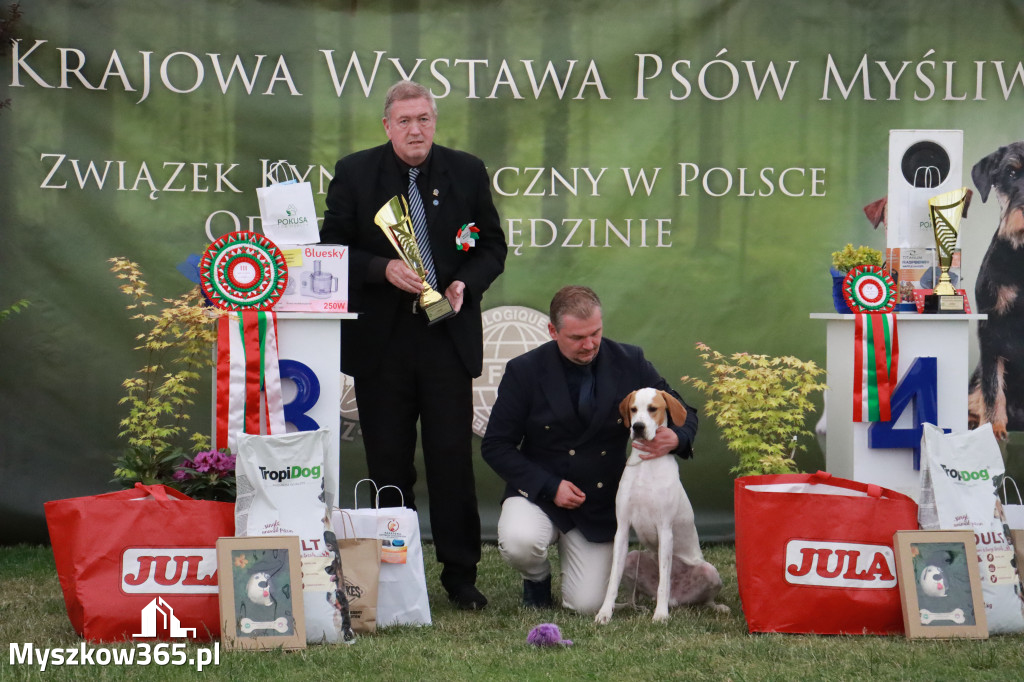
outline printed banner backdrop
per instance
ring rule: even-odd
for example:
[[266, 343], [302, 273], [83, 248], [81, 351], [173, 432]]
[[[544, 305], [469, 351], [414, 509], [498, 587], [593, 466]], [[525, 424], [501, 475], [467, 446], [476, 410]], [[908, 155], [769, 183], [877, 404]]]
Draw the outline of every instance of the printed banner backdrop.
[[[794, 355], [825, 364], [825, 328], [808, 314], [831, 310], [829, 254], [849, 242], [885, 248], [885, 234], [867, 221], [862, 207], [886, 195], [889, 129], [963, 129], [965, 186], [975, 161], [1024, 136], [1020, 114], [1024, 93], [1020, 48], [1021, 4], [910, 0], [902, 3], [591, 0], [587, 2], [354, 2], [181, 0], [22, 0], [11, 45], [0, 46], [0, 236], [0, 310], [24, 297], [31, 307], [0, 322], [0, 543], [45, 539], [43, 501], [111, 490], [123, 381], [145, 363], [107, 258], [123, 256], [138, 262], [157, 297], [175, 297], [191, 286], [175, 266], [227, 231], [259, 228], [256, 188], [266, 184], [269, 164], [284, 158], [312, 185], [319, 212], [337, 158], [386, 140], [380, 122], [384, 92], [395, 80], [410, 76], [433, 89], [440, 112], [436, 142], [473, 152], [486, 162], [510, 247], [506, 271], [486, 295], [489, 364], [478, 386], [481, 421], [506, 356], [546, 338], [544, 317], [553, 291], [567, 283], [588, 283], [604, 299], [605, 336], [643, 346], [656, 367], [697, 407], [704, 397], [677, 381], [683, 375], [704, 375], [693, 345], [700, 340], [720, 351]], [[681, 465], [704, 539], [728, 539], [732, 532], [732, 455], [705, 417], [693, 460]], [[963, 227], [963, 274], [969, 292], [1000, 215], [996, 200], [976, 198]], [[350, 392], [342, 403], [342, 490], [349, 490], [364, 468]], [[500, 484], [481, 459], [476, 470], [487, 532], [493, 536]], [[823, 452], [810, 438], [803, 469], [823, 468]], [[199, 429], [211, 410], [207, 399], [190, 412]]]

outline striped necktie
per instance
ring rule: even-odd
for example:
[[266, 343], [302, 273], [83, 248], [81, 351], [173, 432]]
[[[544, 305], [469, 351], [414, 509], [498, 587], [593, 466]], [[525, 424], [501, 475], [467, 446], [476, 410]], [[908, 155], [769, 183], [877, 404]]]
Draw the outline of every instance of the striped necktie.
[[416, 168], [410, 168], [409, 173], [408, 204], [409, 204], [411, 220], [419, 249], [423, 262], [423, 266], [426, 271], [427, 281], [433, 289], [437, 289], [437, 281], [432, 256], [424, 208], [419, 190], [416, 183], [416, 179], [421, 169]]

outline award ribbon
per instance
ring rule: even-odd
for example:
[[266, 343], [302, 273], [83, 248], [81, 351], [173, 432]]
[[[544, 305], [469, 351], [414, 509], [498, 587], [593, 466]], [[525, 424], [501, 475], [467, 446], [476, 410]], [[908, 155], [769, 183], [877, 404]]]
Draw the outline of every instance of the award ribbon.
[[286, 289], [288, 278], [287, 266], [283, 255], [274, 243], [258, 233], [241, 231], [229, 233], [210, 244], [201, 259], [199, 269], [200, 283], [204, 293], [214, 306], [231, 311], [246, 310], [271, 310]]
[[[287, 284], [287, 267], [283, 254], [269, 239], [252, 232], [232, 232], [211, 243], [200, 260], [199, 271], [201, 289], [214, 306], [235, 312], [236, 316], [223, 316], [218, 320], [216, 417], [217, 447], [235, 449], [235, 435], [240, 432], [260, 434], [262, 420], [269, 433], [285, 433], [285, 426], [279, 367], [276, 315], [270, 311], [283, 293]], [[261, 420], [261, 398], [265, 394], [265, 411]]]
[[853, 422], [891, 421], [891, 397], [897, 383], [898, 355], [898, 337], [896, 319], [893, 310], [896, 298], [895, 284], [887, 272], [876, 266], [862, 265], [854, 268], [846, 276], [843, 287], [844, 297], [855, 315]]
[[259, 434], [261, 430], [261, 393], [265, 394], [263, 418], [269, 434], [286, 432], [279, 366], [276, 315], [259, 311], [243, 311], [236, 322], [225, 315], [218, 320], [217, 377], [216, 409], [217, 413], [217, 447], [235, 449], [235, 435], [240, 432]]

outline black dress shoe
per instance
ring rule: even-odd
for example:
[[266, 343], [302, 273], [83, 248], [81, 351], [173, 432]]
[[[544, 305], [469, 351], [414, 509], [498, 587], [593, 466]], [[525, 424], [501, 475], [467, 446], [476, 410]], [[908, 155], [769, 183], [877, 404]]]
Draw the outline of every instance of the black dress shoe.
[[459, 610], [481, 610], [487, 605], [488, 601], [486, 597], [472, 584], [465, 584], [449, 592], [449, 601], [455, 605]]
[[540, 581], [523, 580], [523, 606], [531, 608], [548, 608], [553, 606], [553, 601], [551, 591], [551, 575], [545, 579]]

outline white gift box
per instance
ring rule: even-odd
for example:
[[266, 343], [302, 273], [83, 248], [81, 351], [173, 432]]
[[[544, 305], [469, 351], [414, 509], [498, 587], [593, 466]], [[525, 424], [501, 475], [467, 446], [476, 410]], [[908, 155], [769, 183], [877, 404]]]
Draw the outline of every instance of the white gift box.
[[315, 312], [348, 313], [348, 283], [349, 249], [343, 245], [319, 244], [297, 245], [279, 244], [278, 248], [283, 252], [288, 268], [288, 287], [273, 310], [281, 312]]

